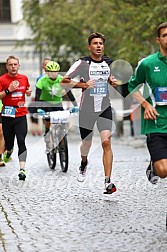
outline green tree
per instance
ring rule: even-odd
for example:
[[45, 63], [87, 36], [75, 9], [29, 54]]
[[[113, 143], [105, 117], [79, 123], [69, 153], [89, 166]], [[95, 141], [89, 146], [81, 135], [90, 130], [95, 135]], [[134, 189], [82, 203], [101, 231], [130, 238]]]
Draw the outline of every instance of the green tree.
[[114, 59], [120, 58], [129, 61], [134, 67], [137, 63], [137, 61], [151, 53], [152, 53], [157, 49], [155, 37], [156, 37], [156, 27], [158, 23], [166, 21], [166, 17], [167, 5], [166, 0], [135, 0], [137, 1], [129, 0], [57, 0], [47, 0], [41, 5], [38, 0], [23, 0], [23, 9], [24, 19], [31, 28], [34, 36], [33, 41], [37, 49], [42, 48], [43, 52], [51, 55], [60, 62], [68, 61], [69, 62], [80, 56], [88, 54], [87, 45], [87, 38], [90, 33], [96, 31], [102, 32], [106, 37], [105, 54], [110, 56]]

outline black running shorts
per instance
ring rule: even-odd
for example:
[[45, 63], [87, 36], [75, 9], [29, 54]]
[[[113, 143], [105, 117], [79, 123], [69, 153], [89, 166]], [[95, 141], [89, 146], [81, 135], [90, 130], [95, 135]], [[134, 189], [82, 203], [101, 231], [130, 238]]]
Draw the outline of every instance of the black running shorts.
[[95, 123], [97, 124], [97, 128], [99, 132], [101, 132], [105, 130], [107, 130], [111, 131], [112, 129], [112, 112], [111, 107], [108, 107], [105, 111], [101, 112], [90, 112], [82, 111], [82, 109], [79, 113], [79, 126], [81, 138], [83, 140], [91, 140], [92, 136], [93, 130]]
[[152, 133], [147, 135], [147, 145], [151, 158], [152, 161], [157, 161], [161, 159], [167, 159], [167, 133]]

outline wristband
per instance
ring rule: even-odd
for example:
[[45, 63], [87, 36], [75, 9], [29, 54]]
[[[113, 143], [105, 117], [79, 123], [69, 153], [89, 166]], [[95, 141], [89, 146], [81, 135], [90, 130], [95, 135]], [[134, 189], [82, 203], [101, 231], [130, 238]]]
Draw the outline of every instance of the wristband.
[[10, 92], [9, 89], [6, 89], [5, 92], [7, 96]]

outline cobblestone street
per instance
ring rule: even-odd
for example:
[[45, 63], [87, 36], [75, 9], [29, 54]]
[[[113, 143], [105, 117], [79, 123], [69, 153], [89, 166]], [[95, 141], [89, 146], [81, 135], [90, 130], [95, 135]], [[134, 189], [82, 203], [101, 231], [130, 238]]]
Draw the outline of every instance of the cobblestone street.
[[55, 171], [51, 171], [47, 164], [44, 142], [42, 137], [28, 135], [27, 140], [28, 155], [27, 164], [27, 176], [26, 181], [18, 181], [18, 171], [17, 146], [15, 147], [12, 159], [6, 166], [0, 168], [0, 186], [1, 190], [0, 199], [0, 252], [101, 252], [105, 251], [120, 252], [128, 252], [132, 251], [141, 252], [166, 252], [167, 248], [166, 216], [167, 210], [167, 180], [162, 180], [156, 185], [151, 185], [147, 180], [145, 173], [146, 168], [149, 162], [149, 155], [145, 145], [137, 148], [132, 143], [132, 139], [128, 139], [113, 138], [113, 144], [114, 160], [112, 181], [117, 185], [117, 192], [111, 195], [103, 195], [104, 181], [102, 163], [101, 159], [102, 153], [99, 139], [95, 137], [89, 158], [88, 174], [85, 182], [81, 183], [77, 182], [77, 173], [80, 162], [80, 154], [79, 149], [80, 143], [80, 139], [78, 135], [68, 134], [69, 148], [69, 169], [67, 173], [62, 173], [58, 162]]

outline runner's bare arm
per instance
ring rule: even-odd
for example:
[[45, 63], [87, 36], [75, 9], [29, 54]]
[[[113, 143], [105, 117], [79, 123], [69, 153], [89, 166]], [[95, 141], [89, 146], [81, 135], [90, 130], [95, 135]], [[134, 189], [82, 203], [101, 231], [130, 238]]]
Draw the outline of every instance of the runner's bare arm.
[[0, 92], [0, 99], [2, 99], [7, 95], [12, 92], [16, 90], [18, 86], [18, 84], [12, 81], [9, 85], [8, 88]]
[[154, 120], [157, 118], [155, 117], [159, 115], [156, 109], [144, 98], [140, 92], [141, 91], [136, 91], [138, 92], [135, 92], [132, 94], [133, 98], [139, 102], [144, 109], [144, 119], [150, 119]]
[[83, 88], [85, 89], [94, 87], [95, 80], [94, 82], [94, 80], [90, 80], [86, 82], [79, 82], [75, 81], [68, 76], [64, 76], [64, 77], [61, 82], [61, 86], [63, 87], [67, 87], [70, 88], [68, 87], [75, 88]]

